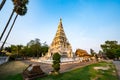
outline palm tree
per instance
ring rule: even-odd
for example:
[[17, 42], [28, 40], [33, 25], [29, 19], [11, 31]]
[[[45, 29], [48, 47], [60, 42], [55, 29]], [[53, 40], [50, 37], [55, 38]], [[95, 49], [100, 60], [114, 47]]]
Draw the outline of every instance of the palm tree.
[[9, 24], [11, 19], [12, 19], [14, 12], [14, 8], [9, 19], [2, 33], [0, 37], [0, 42], [2, 38]]
[[0, 12], [3, 7], [6, 1], [7, 0], [2, 0], [1, 4], [0, 5]]
[[[14, 8], [8, 21], [0, 37], [0, 42], [2, 38], [11, 20], [13, 16], [14, 12], [19, 13], [21, 11], [21, 12], [20, 16], [21, 15], [25, 13], [22, 13], [21, 9], [22, 11], [23, 6], [27, 6], [25, 5], [28, 4], [28, 0], [12, 0], [13, 4], [14, 4]], [[27, 9], [27, 8], [26, 7], [26, 9]]]
[[[18, 16], [19, 15], [23, 16], [24, 15], [27, 13], [27, 9], [26, 5], [28, 2], [28, 0], [21, 0], [23, 1], [19, 0], [12, 0], [15, 6], [14, 5], [14, 10], [12, 11], [16, 12], [16, 15], [12, 25], [3, 43], [1, 47], [0, 52], [1, 52], [8, 37], [13, 27]], [[18, 1], [18, 2], [17, 3], [17, 1]], [[20, 1], [21, 1], [21, 2], [20, 3]]]

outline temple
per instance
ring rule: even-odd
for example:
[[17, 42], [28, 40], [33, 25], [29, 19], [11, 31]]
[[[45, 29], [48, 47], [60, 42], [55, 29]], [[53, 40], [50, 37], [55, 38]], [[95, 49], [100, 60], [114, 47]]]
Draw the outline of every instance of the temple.
[[59, 53], [61, 56], [62, 57], [69, 58], [73, 57], [72, 48], [69, 42], [68, 41], [64, 31], [62, 23], [62, 19], [60, 19], [60, 22], [59, 22], [57, 31], [55, 36], [52, 42], [50, 47], [49, 48], [47, 55], [47, 57], [53, 57], [51, 56], [55, 53]]

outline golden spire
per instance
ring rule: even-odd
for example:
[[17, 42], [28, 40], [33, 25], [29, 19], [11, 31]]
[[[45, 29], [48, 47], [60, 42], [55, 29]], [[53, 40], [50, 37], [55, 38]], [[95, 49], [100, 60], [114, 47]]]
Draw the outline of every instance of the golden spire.
[[62, 22], [62, 18], [60, 18], [60, 22]]

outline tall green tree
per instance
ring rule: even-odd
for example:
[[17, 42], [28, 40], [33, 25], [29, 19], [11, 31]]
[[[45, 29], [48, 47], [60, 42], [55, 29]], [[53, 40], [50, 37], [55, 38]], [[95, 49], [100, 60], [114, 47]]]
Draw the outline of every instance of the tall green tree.
[[32, 56], [30, 53], [31, 53], [29, 48], [27, 47], [29, 46], [23, 46], [23, 47], [21, 51], [21, 56], [25, 58], [26, 56], [26, 58]]
[[0, 12], [3, 7], [6, 1], [7, 0], [2, 0], [1, 4], [0, 5]]
[[16, 45], [17, 47], [17, 55], [18, 57], [21, 56], [21, 52], [23, 47], [23, 45]]
[[43, 46], [42, 44], [40, 52], [42, 55], [40, 56], [43, 56], [48, 52], [49, 46], [45, 43], [47, 42], [43, 43]]
[[105, 41], [105, 43], [101, 45], [101, 47], [103, 51], [104, 54], [107, 55], [108, 58], [110, 59], [119, 58], [120, 56], [120, 43], [119, 45], [117, 41]]
[[1, 47], [0, 51], [2, 51], [4, 45], [11, 31], [18, 16], [19, 15], [23, 16], [24, 15], [27, 13], [27, 9], [26, 4], [28, 4], [28, 0], [12, 0], [14, 5], [14, 8], [9, 20], [8, 21], [8, 22], [4, 29], [2, 35], [1, 33], [0, 40], [1, 40], [5, 32], [12, 17], [15, 11], [16, 13], [16, 15], [12, 25], [3, 43]]
[[40, 54], [41, 46], [40, 39], [36, 38], [35, 40], [31, 40], [27, 45], [30, 50], [30, 54], [33, 54], [31, 55], [37, 57], [42, 55]]
[[34, 45], [37, 58], [38, 57], [42, 55], [40, 53], [41, 47], [40, 39], [35, 38], [37, 39], [35, 39], [35, 44]]
[[17, 55], [17, 46], [15, 45], [11, 45], [11, 52], [13, 55]]

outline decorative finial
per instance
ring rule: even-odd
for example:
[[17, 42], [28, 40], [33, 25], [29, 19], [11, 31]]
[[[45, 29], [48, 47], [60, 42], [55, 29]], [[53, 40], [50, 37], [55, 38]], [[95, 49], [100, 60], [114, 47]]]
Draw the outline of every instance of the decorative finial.
[[62, 19], [60, 17], [60, 22], [62, 22]]

